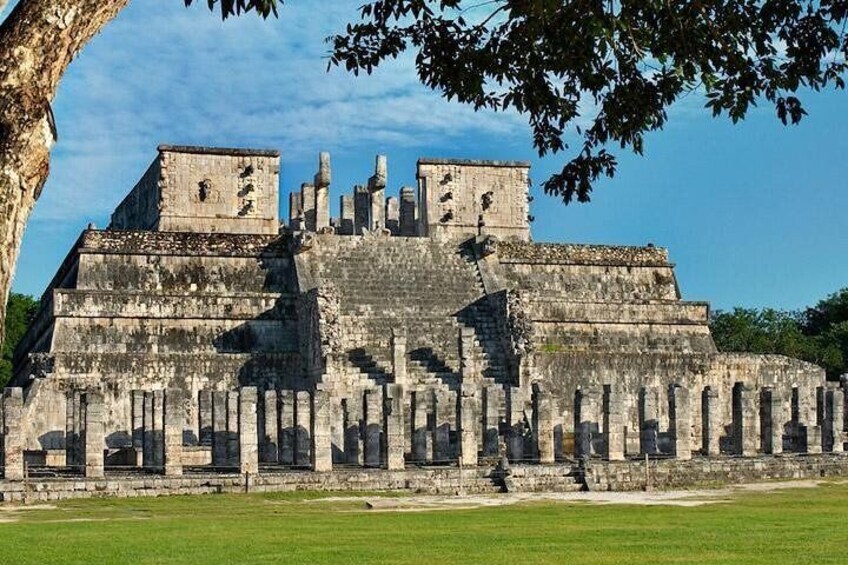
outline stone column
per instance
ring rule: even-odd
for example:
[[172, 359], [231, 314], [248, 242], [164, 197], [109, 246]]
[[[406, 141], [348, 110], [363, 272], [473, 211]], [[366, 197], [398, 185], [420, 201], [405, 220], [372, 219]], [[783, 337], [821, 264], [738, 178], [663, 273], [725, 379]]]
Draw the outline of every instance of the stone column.
[[319, 156], [319, 169], [314, 178], [316, 209], [316, 232], [330, 226], [329, 199], [329, 190], [331, 182], [330, 153], [325, 152], [321, 152]]
[[642, 454], [654, 455], [659, 453], [658, 437], [659, 431], [659, 397], [658, 390], [654, 387], [642, 387], [640, 394], [640, 404], [641, 450]]
[[822, 435], [821, 426], [808, 426], [803, 424], [799, 426], [799, 431], [802, 443], [802, 449], [809, 454], [822, 454]]
[[386, 228], [385, 207], [385, 190], [387, 183], [387, 160], [385, 155], [378, 155], [376, 159], [374, 175], [369, 179], [368, 186], [368, 190], [370, 194], [370, 206], [369, 229], [373, 230]]
[[24, 446], [23, 429], [21, 420], [23, 411], [23, 389], [19, 387], [9, 387], [3, 393], [3, 433], [4, 451], [5, 479], [9, 481], [15, 481], [24, 479], [24, 457], [23, 452]]
[[483, 457], [495, 457], [499, 455], [499, 440], [500, 408], [503, 402], [503, 390], [498, 386], [494, 385], [485, 387], [484, 391], [483, 422]]
[[364, 459], [362, 433], [363, 397], [359, 394], [357, 397], [344, 399], [342, 403], [344, 414], [344, 440], [345, 462], [349, 465], [364, 465]]
[[401, 470], [405, 469], [404, 449], [405, 445], [404, 430], [404, 397], [403, 386], [396, 384], [387, 384], [385, 388], [384, 413], [384, 428], [386, 436], [386, 461], [388, 470]]
[[463, 466], [477, 466], [478, 462], [478, 435], [477, 431], [480, 425], [479, 402], [474, 389], [463, 386], [460, 393], [460, 420], [459, 424], [460, 432], [460, 451]]
[[165, 440], [164, 423], [165, 399], [164, 390], [156, 390], [152, 392], [153, 411], [152, 418], [152, 455], [153, 467], [160, 470], [164, 467], [164, 458]]
[[277, 463], [279, 460], [279, 430], [278, 407], [278, 396], [277, 391], [272, 389], [264, 391], [264, 423], [263, 454], [262, 461], [269, 463]]
[[367, 467], [380, 467], [382, 463], [381, 453], [382, 451], [382, 431], [381, 427], [382, 417], [382, 397], [381, 390], [377, 388], [372, 388], [364, 391], [365, 423], [364, 454], [364, 465]]
[[239, 472], [243, 474], [249, 473], [254, 474], [258, 473], [259, 467], [258, 449], [257, 414], [258, 391], [256, 387], [241, 387], [238, 398], [238, 450]]
[[213, 442], [213, 429], [214, 431], [213, 421], [212, 392], [209, 390], [200, 390], [198, 393], [198, 424], [199, 428], [198, 439], [198, 444], [202, 446], [211, 446]]
[[183, 431], [183, 394], [181, 389], [169, 389], [165, 391], [164, 406], [164, 471], [166, 476], [179, 476], [183, 474], [182, 461]]
[[475, 356], [475, 343], [476, 335], [474, 329], [463, 326], [459, 331], [460, 374], [463, 383], [471, 383], [480, 382], [482, 378]]
[[405, 329], [401, 328], [394, 328], [392, 331], [391, 347], [392, 351], [392, 373], [395, 384], [403, 385], [407, 383], [407, 364], [406, 360], [407, 338]]
[[510, 460], [515, 461], [521, 461], [526, 458], [525, 451], [525, 436], [526, 422], [524, 408], [524, 401], [523, 396], [519, 388], [515, 387], [509, 387], [506, 392], [506, 398], [509, 432], [507, 439], [507, 455]]
[[214, 391], [212, 394], [212, 416], [213, 422], [212, 445], [212, 464], [216, 467], [223, 467], [228, 465], [227, 456], [228, 431], [227, 420], [227, 415], [228, 393], [225, 391]]
[[733, 389], [733, 432], [734, 454], [749, 457], [757, 454], [757, 436], [755, 423], [758, 413], [754, 391], [742, 382], [737, 382]]
[[67, 392], [66, 403], [66, 465], [71, 466], [83, 466], [84, 464], [81, 446], [82, 421], [84, 414], [80, 401], [80, 392], [76, 390], [71, 390]]
[[340, 198], [340, 223], [338, 233], [341, 235], [354, 235], [354, 200], [352, 195], [342, 195]]
[[603, 408], [604, 428], [606, 451], [605, 455], [607, 460], [612, 461], [624, 460], [625, 454], [624, 417], [623, 395], [620, 389], [613, 385], [604, 385], [604, 391]]
[[402, 187], [400, 193], [399, 213], [400, 235], [410, 237], [417, 235], [416, 216], [416, 212], [415, 189], [411, 187]]
[[675, 457], [681, 460], [688, 460], [692, 458], [691, 431], [692, 426], [691, 417], [691, 408], [688, 388], [678, 384], [670, 385], [669, 392], [669, 396], [670, 430], [673, 441]]
[[89, 478], [102, 478], [104, 474], [104, 453], [105, 435], [103, 397], [99, 392], [85, 392], [83, 402], [85, 409], [85, 421], [83, 445], [84, 445], [85, 476]]
[[240, 458], [239, 449], [240, 440], [239, 427], [240, 393], [237, 391], [231, 391], [227, 393], [227, 436], [226, 453], [227, 466], [234, 467], [238, 467]]
[[304, 224], [303, 229], [306, 231], [315, 232], [317, 224], [316, 209], [316, 189], [314, 185], [305, 183], [301, 187], [303, 206], [303, 212]]
[[295, 423], [295, 464], [299, 466], [311, 466], [312, 462], [311, 457], [311, 440], [310, 436], [311, 422], [311, 396], [309, 392], [305, 391], [297, 391], [296, 396]]
[[399, 235], [399, 203], [397, 197], [390, 197], [386, 199], [385, 217], [386, 221], [386, 228], [390, 231], [392, 235]]
[[412, 422], [412, 455], [414, 460], [420, 463], [432, 461], [432, 439], [428, 425], [428, 414], [431, 395], [424, 391], [420, 390], [413, 393], [413, 398], [414, 406]]
[[833, 453], [842, 453], [844, 450], [844, 396], [842, 390], [827, 390], [827, 402], [830, 438], [828, 442]]
[[303, 194], [300, 192], [291, 192], [289, 198], [289, 225], [292, 230], [302, 230], [303, 226], [301, 223], [304, 216], [303, 203]]
[[279, 461], [282, 465], [289, 466], [294, 465], [295, 421], [295, 396], [293, 391], [288, 390], [280, 391], [280, 420], [279, 451]]
[[703, 455], [714, 457], [720, 455], [720, 437], [722, 428], [718, 392], [710, 387], [705, 387], [702, 394], [702, 445], [701, 450]]
[[362, 229], [370, 229], [369, 220], [370, 215], [371, 197], [367, 188], [361, 185], [354, 186], [354, 235], [362, 235]]
[[761, 443], [763, 453], [770, 454], [779, 454], [783, 452], [783, 432], [784, 410], [784, 401], [777, 388], [771, 387], [763, 387], [761, 391], [761, 407], [760, 411], [761, 419]]
[[133, 448], [138, 451], [143, 449], [144, 439], [144, 392], [140, 390], [131, 390], [132, 429], [131, 438]]
[[312, 459], [312, 471], [323, 472], [331, 471], [333, 467], [332, 458], [332, 446], [330, 424], [330, 398], [326, 390], [316, 390], [312, 392], [311, 429], [312, 447], [311, 451]]

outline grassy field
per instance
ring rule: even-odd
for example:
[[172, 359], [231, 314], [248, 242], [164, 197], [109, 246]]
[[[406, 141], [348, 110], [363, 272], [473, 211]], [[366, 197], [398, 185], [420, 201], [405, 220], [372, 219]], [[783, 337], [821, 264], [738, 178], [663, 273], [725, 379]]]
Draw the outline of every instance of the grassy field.
[[124, 500], [95, 500], [64, 502], [51, 509], [0, 512], [0, 563], [410, 563], [473, 563], [514, 565], [528, 563], [848, 563], [848, 483], [811, 488], [735, 495], [730, 502], [692, 507], [613, 505], [537, 502], [511, 506], [419, 512], [380, 512], [365, 509], [364, 500], [328, 501], [315, 499], [315, 495], [216, 495]]

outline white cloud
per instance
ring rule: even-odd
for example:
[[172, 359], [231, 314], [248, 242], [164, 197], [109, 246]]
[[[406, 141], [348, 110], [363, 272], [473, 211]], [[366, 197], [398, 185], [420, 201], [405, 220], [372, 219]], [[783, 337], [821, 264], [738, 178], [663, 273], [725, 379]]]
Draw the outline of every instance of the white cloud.
[[223, 22], [200, 5], [186, 10], [178, 0], [134, 2], [82, 54], [69, 70], [54, 105], [60, 137], [53, 159], [53, 171], [34, 219], [76, 221], [107, 215], [149, 163], [158, 142], [279, 147], [289, 160], [312, 156], [317, 148], [331, 146], [337, 150], [355, 152], [364, 139], [391, 147], [419, 147], [430, 153], [467, 136], [510, 136], [526, 142], [527, 123], [515, 113], [474, 112], [472, 108], [446, 101], [419, 83], [411, 56], [387, 64], [372, 76], [355, 77], [338, 68], [326, 73], [326, 37], [356, 18], [359, 0], [320, 3], [294, 2], [285, 4], [278, 20], [262, 21], [252, 15]]

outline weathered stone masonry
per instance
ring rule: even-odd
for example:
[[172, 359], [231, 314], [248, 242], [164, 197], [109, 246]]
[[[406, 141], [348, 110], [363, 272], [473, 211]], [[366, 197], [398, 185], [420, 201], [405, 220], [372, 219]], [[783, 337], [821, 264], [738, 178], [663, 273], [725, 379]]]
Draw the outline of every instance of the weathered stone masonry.
[[[178, 481], [162, 492], [183, 490], [179, 477], [238, 472], [253, 477], [309, 469], [322, 474], [381, 468], [393, 473], [455, 465], [489, 470], [502, 453], [532, 480], [510, 480], [513, 488], [571, 488], [576, 458], [601, 461], [672, 458], [677, 461], [843, 452], [845, 440], [845, 389], [825, 381], [822, 369], [787, 357], [718, 354], [708, 331], [708, 304], [683, 301], [665, 249], [531, 243], [528, 222], [528, 165], [520, 162], [420, 160], [417, 191], [403, 186], [398, 197], [389, 196], [388, 160], [378, 157], [373, 176], [341, 199], [340, 218], [330, 217], [331, 175], [329, 155], [322, 153], [315, 178], [290, 198], [289, 225], [277, 220], [279, 159], [277, 152], [161, 146], [156, 160], [116, 211], [109, 229], [83, 232], [42, 298], [42, 307], [16, 355], [16, 378], [2, 396], [4, 492], [15, 493], [12, 482], [45, 474], [113, 478], [142, 471]], [[294, 477], [265, 481], [288, 489]], [[550, 466], [547, 471], [527, 471], [521, 464]]]

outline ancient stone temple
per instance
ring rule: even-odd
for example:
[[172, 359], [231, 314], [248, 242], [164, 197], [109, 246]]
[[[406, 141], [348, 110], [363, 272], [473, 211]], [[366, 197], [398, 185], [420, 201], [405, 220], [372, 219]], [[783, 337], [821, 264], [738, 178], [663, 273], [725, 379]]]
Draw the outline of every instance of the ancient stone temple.
[[[329, 155], [321, 154], [315, 177], [290, 196], [288, 223], [279, 221], [279, 153], [267, 151], [160, 146], [158, 156], [115, 211], [107, 230], [84, 230], [42, 297], [41, 309], [16, 355], [16, 379], [3, 395], [4, 497], [17, 497], [16, 479], [42, 476], [42, 491], [62, 496], [73, 490], [43, 477], [113, 477], [109, 483], [86, 483], [76, 491], [139, 490], [133, 472], [171, 478], [234, 472], [270, 487], [351, 488], [354, 469], [363, 488], [423, 488], [440, 484], [433, 469], [471, 469], [463, 485], [479, 489], [505, 474], [502, 456], [512, 465], [512, 483], [550, 489], [573, 481], [575, 465], [611, 468], [619, 460], [720, 460], [781, 454], [785, 473], [798, 473], [790, 454], [840, 453], [845, 441], [844, 389], [826, 381], [821, 368], [786, 357], [718, 353], [708, 330], [708, 304], [683, 300], [665, 248], [534, 243], [529, 230], [528, 163], [420, 159], [416, 186], [391, 194], [386, 157], [377, 157], [374, 175], [339, 197], [338, 217], [330, 211], [332, 175]], [[152, 490], [202, 491], [204, 483], [160, 483]]]

